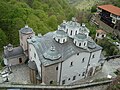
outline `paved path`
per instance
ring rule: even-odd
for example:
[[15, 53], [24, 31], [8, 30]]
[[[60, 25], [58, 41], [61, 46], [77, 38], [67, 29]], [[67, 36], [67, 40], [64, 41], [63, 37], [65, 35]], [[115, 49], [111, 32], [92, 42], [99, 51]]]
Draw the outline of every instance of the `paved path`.
[[[14, 83], [21, 84], [29, 84], [30, 83], [29, 70], [28, 66], [24, 64], [22, 64], [20, 65], [12, 66], [11, 69], [12, 69], [12, 73], [10, 74], [9, 74], [8, 78], [9, 82], [7, 83], [12, 83], [16, 84]], [[4, 82], [3, 81], [2, 77], [0, 75], [0, 83]], [[5, 68], [4, 71], [6, 70]]]

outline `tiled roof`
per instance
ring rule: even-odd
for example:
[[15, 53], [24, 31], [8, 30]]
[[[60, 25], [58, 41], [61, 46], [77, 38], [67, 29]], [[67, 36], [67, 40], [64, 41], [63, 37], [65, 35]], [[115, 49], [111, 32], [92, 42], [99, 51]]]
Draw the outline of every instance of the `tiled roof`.
[[112, 5], [102, 5], [97, 7], [100, 8], [109, 12], [116, 15], [120, 16], [120, 8]]
[[101, 33], [106, 34], [106, 32], [102, 30], [96, 30], [97, 33]]

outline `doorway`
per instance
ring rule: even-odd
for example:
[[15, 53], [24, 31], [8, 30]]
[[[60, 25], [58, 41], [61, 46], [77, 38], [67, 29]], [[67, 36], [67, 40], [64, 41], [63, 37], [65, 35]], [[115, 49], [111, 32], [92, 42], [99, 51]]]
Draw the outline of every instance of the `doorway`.
[[19, 58], [19, 63], [22, 63], [22, 58]]

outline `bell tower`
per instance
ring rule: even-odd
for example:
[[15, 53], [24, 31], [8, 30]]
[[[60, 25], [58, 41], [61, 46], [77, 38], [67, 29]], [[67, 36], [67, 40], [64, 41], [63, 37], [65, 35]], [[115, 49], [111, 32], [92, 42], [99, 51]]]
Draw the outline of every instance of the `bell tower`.
[[27, 24], [25, 27], [20, 29], [19, 32], [20, 45], [23, 49], [25, 54], [28, 55], [28, 46], [27, 39], [32, 38], [30, 37], [35, 36], [35, 34], [32, 28], [30, 28]]

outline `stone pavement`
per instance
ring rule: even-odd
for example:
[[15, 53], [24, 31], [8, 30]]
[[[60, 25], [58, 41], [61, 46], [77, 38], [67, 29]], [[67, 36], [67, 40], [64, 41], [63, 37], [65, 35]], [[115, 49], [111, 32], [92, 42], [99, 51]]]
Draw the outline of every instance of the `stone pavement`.
[[[9, 74], [8, 78], [9, 82], [7, 83], [21, 84], [29, 84], [30, 82], [29, 71], [29, 67], [27, 65], [23, 64], [20, 65], [12, 66], [11, 65], [12, 72], [13, 73]], [[0, 74], [0, 83], [4, 82], [3, 81], [2, 77], [1, 76]], [[8, 69], [4, 69], [3, 71], [7, 70]]]

